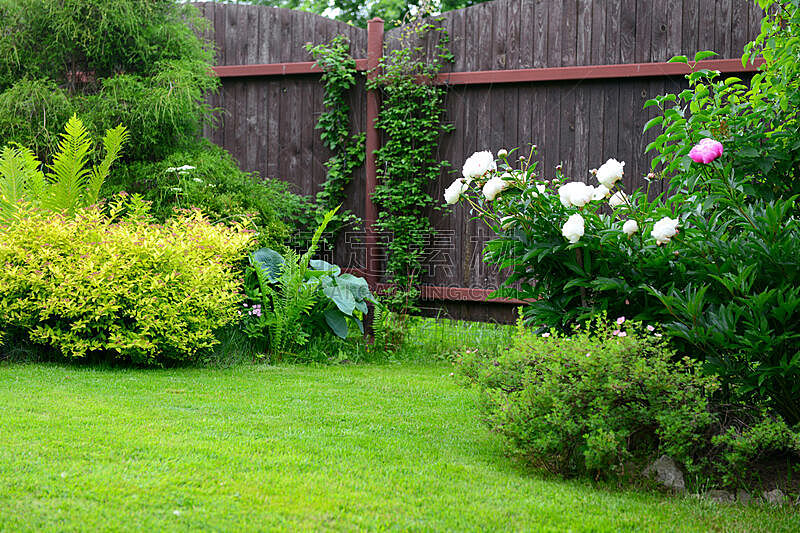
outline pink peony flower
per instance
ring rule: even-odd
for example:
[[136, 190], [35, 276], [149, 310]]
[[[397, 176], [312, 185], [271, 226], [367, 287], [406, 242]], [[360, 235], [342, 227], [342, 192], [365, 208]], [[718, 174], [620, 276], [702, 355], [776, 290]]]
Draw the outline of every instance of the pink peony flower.
[[655, 329], [655, 327], [651, 325], [647, 325], [646, 328], [649, 332], [653, 332]]
[[722, 155], [724, 150], [722, 143], [710, 138], [704, 138], [689, 151], [689, 156], [694, 162], [699, 163], [707, 164], [713, 161]]
[[627, 335], [628, 334], [624, 331], [620, 331], [617, 336], [620, 337], [626, 337]]
[[541, 337], [550, 337], [550, 333], [548, 332], [544, 333], [543, 334], [542, 332]]
[[625, 321], [626, 320], [624, 316], [621, 316], [616, 319], [616, 323], [619, 325], [622, 325]]
[[615, 336], [619, 335], [620, 334], [620, 330], [618, 329], [613, 331], [612, 330], [612, 335]]

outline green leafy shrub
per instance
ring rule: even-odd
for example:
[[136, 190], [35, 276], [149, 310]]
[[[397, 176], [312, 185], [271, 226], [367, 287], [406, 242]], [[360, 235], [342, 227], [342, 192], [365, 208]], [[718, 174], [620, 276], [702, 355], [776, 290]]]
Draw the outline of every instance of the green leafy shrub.
[[0, 220], [10, 221], [15, 219], [19, 208], [27, 203], [35, 207], [72, 215], [76, 209], [94, 204], [98, 201], [100, 189], [109, 173], [112, 164], [119, 158], [122, 147], [129, 137], [127, 130], [122, 125], [107, 131], [102, 140], [105, 155], [98, 164], [87, 167], [94, 154], [93, 143], [80, 119], [73, 115], [67, 124], [47, 174], [40, 170], [41, 164], [32, 151], [26, 148], [9, 146], [4, 147], [0, 153]]
[[703, 376], [697, 363], [686, 358], [676, 360], [674, 352], [652, 335], [635, 334], [632, 327], [615, 335], [611, 328], [599, 323], [595, 330], [581, 329], [570, 337], [555, 332], [542, 334], [527, 333], [517, 339], [509, 350], [495, 358], [487, 359], [475, 352], [465, 354], [461, 360], [461, 372], [481, 390], [486, 423], [506, 439], [514, 451], [532, 463], [560, 473], [588, 473], [603, 475], [619, 471], [626, 461], [665, 453], [685, 463], [712, 420], [708, 398], [718, 386], [716, 378]]
[[341, 272], [340, 268], [324, 261], [311, 259], [327, 225], [334, 218], [336, 209], [326, 214], [312, 239], [310, 248], [301, 256], [289, 249], [284, 256], [271, 249], [261, 249], [250, 256], [250, 266], [246, 274], [246, 293], [250, 302], [245, 320], [245, 331], [251, 338], [265, 339], [270, 352], [278, 357], [307, 345], [312, 338], [329, 331], [341, 339], [347, 339], [353, 324], [363, 334], [363, 318], [368, 312], [367, 302], [377, 303], [370, 291], [366, 281], [362, 278]]
[[519, 322], [517, 336], [507, 351], [488, 355], [476, 350], [463, 351], [458, 361], [461, 375], [480, 390], [484, 419], [489, 427], [504, 437], [512, 452], [532, 464], [563, 474], [590, 474], [597, 477], [637, 474], [646, 462], [666, 453], [690, 474], [689, 480], [703, 486], [750, 487], [759, 483], [758, 472], [766, 466], [774, 470], [774, 460], [793, 469], [800, 461], [800, 432], [774, 413], [745, 404], [719, 403], [719, 378], [703, 375], [699, 363], [686, 357], [678, 359], [657, 331], [620, 317], [616, 324], [606, 325], [603, 318], [566, 336], [556, 332], [532, 333]]
[[[97, 137], [118, 124], [125, 124], [131, 137], [110, 181], [100, 193], [105, 198], [121, 191], [138, 193], [153, 202], [153, 214], [160, 222], [171, 216], [173, 207], [198, 207], [207, 212], [211, 220], [240, 220], [248, 214], [262, 245], [281, 248], [292, 230], [313, 228], [316, 214], [307, 200], [292, 194], [278, 182], [263, 180], [241, 171], [230, 156], [201, 137], [204, 127], [216, 122], [215, 110], [208, 106], [206, 96], [217, 88], [220, 81], [213, 74], [213, 43], [200, 36], [209, 26], [193, 5], [169, 0], [67, 0], [55, 3], [49, 0], [22, 0], [0, 3], [5, 31], [0, 34], [0, 144], [16, 143], [29, 148], [42, 160], [48, 160], [58, 149], [59, 133], [72, 113], [81, 117], [90, 135]], [[197, 174], [186, 177], [203, 179], [207, 186], [180, 179], [165, 169], [184, 165], [197, 166]]]
[[73, 112], [82, 116], [91, 132], [96, 134], [121, 123], [128, 127], [133, 137], [127, 156], [129, 160], [156, 160], [178, 147], [195, 143], [201, 126], [211, 119], [212, 111], [205, 102], [205, 94], [217, 87], [218, 81], [211, 73], [214, 49], [194, 32], [206, 24], [194, 7], [166, 0], [70, 0], [55, 4], [47, 0], [22, 0], [2, 4], [5, 31], [0, 37], [0, 124], [13, 126], [1, 129], [0, 142], [14, 141], [29, 147], [43, 159], [53, 151], [55, 132], [63, 128], [65, 119]]
[[143, 202], [137, 196], [113, 200], [105, 213], [95, 206], [78, 211], [74, 217], [31, 212], [12, 226], [3, 227], [0, 249], [0, 328], [22, 335], [37, 343], [51, 346], [68, 358], [120, 359], [143, 364], [162, 364], [169, 361], [195, 361], [203, 351], [217, 343], [213, 332], [237, 319], [237, 308], [241, 298], [241, 273], [235, 267], [245, 256], [253, 236], [239, 228], [211, 225], [198, 211], [188, 211], [162, 224], [153, 223]]
[[723, 427], [711, 438], [708, 462], [709, 469], [724, 485], [745, 487], [755, 483], [753, 466], [770, 459], [782, 459], [787, 463], [796, 465], [800, 456], [800, 432], [789, 427], [783, 419], [762, 413], [754, 413], [747, 409], [738, 408], [732, 413], [721, 413], [734, 422], [727, 427]]
[[[689, 90], [650, 101], [664, 112], [645, 127], [661, 126], [665, 131], [649, 146], [659, 152], [653, 165], [663, 165], [663, 173], [648, 175], [649, 184], [660, 177], [669, 179], [669, 193], [654, 195], [648, 188], [625, 192], [618, 186], [625, 165], [611, 158], [596, 171], [597, 186], [566, 180], [558, 171], [554, 180], [544, 180], [528, 157], [515, 167], [505, 153], [497, 163], [491, 153], [477, 154], [465, 163], [464, 176], [448, 188], [447, 199], [451, 204], [463, 196], [499, 236], [487, 245], [485, 259], [512, 272], [499, 295], [533, 299], [526, 311], [529, 323], [566, 330], [602, 311], [662, 325], [680, 350], [704, 362], [706, 370], [720, 375], [727, 400], [771, 406], [791, 425], [800, 421], [800, 236], [795, 169], [800, 158], [797, 107], [791, 107], [799, 91], [794, 65], [783, 49], [800, 50], [796, 36], [800, 23], [798, 2], [785, 2], [766, 19], [762, 34], [747, 53], [761, 52], [767, 60], [750, 90], [736, 78], [718, 81], [718, 73], [702, 69], [688, 75]], [[714, 54], [700, 52], [695, 61]], [[711, 146], [706, 158], [699, 154]]]
[[236, 162], [226, 151], [205, 140], [195, 148], [178, 151], [157, 162], [133, 162], [112, 174], [102, 192], [107, 196], [123, 191], [141, 195], [152, 204], [152, 215], [161, 222], [172, 216], [176, 208], [198, 207], [213, 222], [239, 221], [257, 230], [256, 240], [261, 246], [280, 249], [301, 230], [313, 226], [315, 206], [306, 198], [292, 193], [284, 181], [273, 179], [260, 179], [258, 175], [241, 171]]
[[4, 91], [0, 92], [0, 133], [3, 143], [14, 142], [31, 148], [40, 159], [44, 159], [57, 150], [59, 139], [59, 133], [72, 115], [76, 113], [76, 103], [70, 99], [67, 93], [52, 80], [41, 80], [21, 79]]

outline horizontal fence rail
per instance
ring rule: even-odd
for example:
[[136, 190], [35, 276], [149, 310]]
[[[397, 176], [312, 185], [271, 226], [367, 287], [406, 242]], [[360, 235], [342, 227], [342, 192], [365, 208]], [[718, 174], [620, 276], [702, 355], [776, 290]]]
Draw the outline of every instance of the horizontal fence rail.
[[[688, 64], [666, 62], [565, 67], [444, 73], [435, 77], [434, 83], [440, 85], [472, 85], [556, 81], [577, 81], [595, 79], [610, 79], [671, 76], [681, 76], [700, 69], [716, 70], [722, 74], [749, 73], [756, 72], [764, 62], [762, 58], [756, 58], [753, 62], [744, 64], [738, 59], [704, 60]], [[244, 78], [251, 77], [323, 74], [322, 70], [313, 62], [296, 62], [268, 64], [215, 66], [214, 73], [221, 78]], [[367, 70], [367, 59], [356, 59], [356, 69], [363, 72]]]

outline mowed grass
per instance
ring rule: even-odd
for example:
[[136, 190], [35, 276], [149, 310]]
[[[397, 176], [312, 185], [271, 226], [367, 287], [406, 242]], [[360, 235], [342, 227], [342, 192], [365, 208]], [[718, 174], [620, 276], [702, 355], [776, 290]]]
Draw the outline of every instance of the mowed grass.
[[121, 370], [34, 364], [0, 365], [0, 529], [8, 531], [179, 530], [191, 531], [302, 530], [501, 531], [798, 531], [800, 523], [792, 508], [731, 507], [653, 493], [619, 491], [585, 482], [547, 477], [504, 457], [499, 441], [480, 425], [474, 393], [459, 386], [448, 364], [346, 366], [239, 366], [227, 369]]

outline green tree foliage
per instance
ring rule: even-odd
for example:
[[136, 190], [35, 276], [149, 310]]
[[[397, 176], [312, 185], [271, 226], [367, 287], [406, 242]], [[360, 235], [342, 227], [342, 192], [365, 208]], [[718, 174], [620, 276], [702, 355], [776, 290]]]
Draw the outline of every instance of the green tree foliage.
[[58, 138], [53, 132], [60, 131], [69, 115], [76, 113], [83, 118], [89, 131], [96, 134], [122, 123], [130, 130], [133, 139], [126, 158], [156, 160], [175, 147], [194, 142], [204, 123], [211, 120], [212, 111], [204, 101], [204, 95], [219, 83], [210, 73], [213, 56], [212, 46], [195, 35], [206, 24], [194, 8], [167, 0], [67, 0], [60, 2], [45, 0], [0, 0], [0, 11], [5, 29], [0, 38], [0, 143], [13, 141], [32, 148], [41, 158], [57, 149]]
[[[0, 146], [14, 143], [29, 148], [39, 160], [48, 160], [59, 150], [60, 134], [72, 114], [80, 116], [89, 135], [96, 138], [122, 123], [131, 134], [123, 154], [100, 194], [104, 198], [121, 191], [137, 193], [154, 202], [153, 214], [162, 221], [171, 215], [173, 207], [200, 207], [213, 221], [252, 214], [261, 244], [279, 247], [290, 231], [284, 220], [288, 220], [294, 207], [303, 210], [304, 201], [278, 186], [261, 191], [255, 176], [242, 172], [227, 153], [212, 146], [200, 136], [204, 126], [214, 123], [215, 111], [206, 102], [206, 95], [220, 84], [212, 72], [214, 52], [212, 43], [198, 36], [209, 26], [193, 5], [169, 0], [0, 0], [3, 29], [0, 33]], [[168, 167], [196, 166], [199, 175], [189, 176], [190, 186], [174, 183], [175, 174], [165, 172]]]
[[246, 3], [301, 10], [333, 17], [360, 27], [365, 27], [368, 20], [374, 17], [380, 17], [391, 27], [408, 17], [421, 11], [432, 13], [454, 10], [482, 3], [488, 0], [348, 0], [253, 0], [239, 3]]

